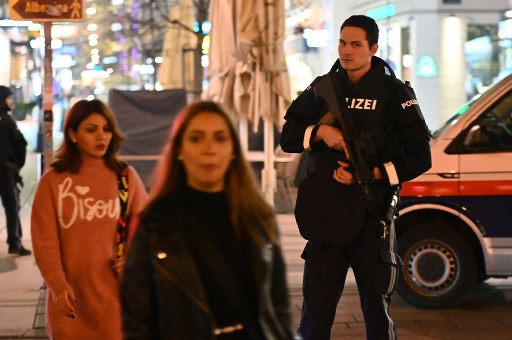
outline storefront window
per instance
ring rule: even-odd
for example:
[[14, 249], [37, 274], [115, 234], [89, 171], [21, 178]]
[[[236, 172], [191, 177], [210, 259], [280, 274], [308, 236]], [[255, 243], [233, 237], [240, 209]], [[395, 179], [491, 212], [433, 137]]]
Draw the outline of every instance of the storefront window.
[[471, 99], [473, 96], [483, 92], [486, 88], [502, 76], [503, 71], [499, 60], [500, 50], [498, 42], [498, 25], [470, 25], [468, 27], [468, 37], [465, 46], [465, 52], [467, 67], [467, 71], [465, 87], [467, 99]]
[[412, 79], [413, 58], [411, 53], [410, 38], [410, 27], [401, 27], [401, 49], [402, 57], [401, 55], [402, 60], [401, 65], [402, 67], [401, 72], [403, 81], [411, 81]]
[[498, 32], [498, 42], [500, 51], [499, 56], [500, 70], [501, 70], [500, 74], [501, 78], [511, 73], [512, 73], [512, 19], [508, 19], [500, 22]]

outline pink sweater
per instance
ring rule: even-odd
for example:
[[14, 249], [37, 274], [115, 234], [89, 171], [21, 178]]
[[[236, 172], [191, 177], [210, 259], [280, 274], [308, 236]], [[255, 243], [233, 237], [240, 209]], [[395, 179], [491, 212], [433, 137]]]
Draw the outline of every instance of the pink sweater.
[[[120, 306], [118, 294], [118, 280], [112, 268], [117, 220], [119, 213], [119, 203], [117, 183], [117, 175], [105, 166], [103, 160], [94, 161], [88, 160], [76, 175], [66, 172], [61, 173], [51, 170], [44, 174], [38, 185], [33, 203], [31, 221], [33, 249], [36, 262], [47, 285], [46, 317], [47, 331], [50, 338], [63, 339], [122, 339]], [[129, 166], [128, 171], [128, 214], [139, 211], [147, 195], [141, 179], [133, 168]], [[72, 289], [77, 301], [72, 303], [75, 311], [75, 319], [71, 319], [59, 313], [53, 299], [67, 288]]]

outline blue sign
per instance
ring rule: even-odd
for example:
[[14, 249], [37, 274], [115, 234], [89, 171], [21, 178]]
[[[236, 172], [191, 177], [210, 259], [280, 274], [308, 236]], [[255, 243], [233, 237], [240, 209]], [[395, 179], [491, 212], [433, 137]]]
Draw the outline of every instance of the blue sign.
[[435, 77], [437, 74], [437, 66], [435, 61], [433, 57], [431, 56], [423, 56], [419, 58], [416, 69], [416, 75], [419, 77], [426, 77], [424, 78]]
[[390, 4], [378, 7], [366, 11], [366, 16], [373, 18], [374, 20], [378, 20], [387, 18], [392, 17], [396, 15], [396, 8], [394, 4]]

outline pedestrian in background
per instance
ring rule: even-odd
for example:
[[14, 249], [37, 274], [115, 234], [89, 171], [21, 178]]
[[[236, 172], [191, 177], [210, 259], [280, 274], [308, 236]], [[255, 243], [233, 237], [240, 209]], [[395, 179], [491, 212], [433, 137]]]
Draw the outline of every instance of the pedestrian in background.
[[[286, 152], [309, 152], [308, 177], [299, 184], [295, 215], [302, 236], [308, 240], [301, 257], [305, 260], [303, 283], [303, 305], [299, 333], [306, 340], [329, 340], [339, 300], [342, 295], [348, 269], [352, 267], [358, 288], [368, 339], [393, 339], [397, 338], [396, 327], [389, 313], [389, 307], [396, 284], [401, 261], [397, 253], [393, 216], [398, 205], [398, 191], [400, 184], [420, 175], [431, 167], [429, 140], [430, 136], [412, 89], [397, 79], [388, 64], [376, 56], [379, 30], [375, 21], [368, 16], [356, 15], [347, 19], [341, 26], [338, 49], [339, 59], [328, 74], [317, 78], [292, 104], [287, 111], [281, 139], [282, 149]], [[360, 146], [364, 167], [369, 169], [366, 188], [355, 181], [353, 157], [357, 150], [348, 150], [348, 143]], [[331, 84], [338, 102], [327, 104], [323, 97], [323, 88], [318, 85]], [[335, 105], [345, 114], [344, 127], [332, 112]], [[342, 134], [343, 128], [353, 133], [352, 137]], [[347, 121], [353, 121], [352, 128], [348, 127]]]
[[35, 258], [48, 289], [46, 304], [47, 332], [51, 339], [122, 339], [119, 293], [119, 281], [113, 261], [116, 257], [116, 237], [121, 205], [119, 186], [127, 180], [128, 186], [127, 215], [138, 212], [147, 196], [142, 182], [135, 170], [117, 157], [122, 138], [113, 114], [105, 104], [98, 100], [81, 100], [73, 105], [67, 115], [64, 127], [64, 140], [49, 170], [42, 176], [35, 194], [32, 210], [32, 239]]
[[31, 255], [31, 251], [25, 248], [22, 244], [22, 228], [19, 216], [20, 207], [19, 186], [23, 185], [22, 178], [20, 174], [20, 169], [25, 165], [27, 143], [23, 135], [18, 128], [15, 121], [9, 113], [14, 107], [14, 103], [12, 93], [8, 87], [0, 86], [0, 195], [5, 213], [7, 226], [7, 235], [8, 253], [22, 256]]
[[154, 176], [155, 183], [151, 187], [149, 203], [142, 212], [139, 226], [128, 253], [121, 289], [123, 316], [123, 328], [125, 339], [292, 339], [293, 335], [285, 265], [279, 242], [278, 230], [273, 209], [265, 202], [243, 153], [232, 122], [220, 106], [212, 102], [197, 102], [186, 107], [174, 122], [171, 133]]

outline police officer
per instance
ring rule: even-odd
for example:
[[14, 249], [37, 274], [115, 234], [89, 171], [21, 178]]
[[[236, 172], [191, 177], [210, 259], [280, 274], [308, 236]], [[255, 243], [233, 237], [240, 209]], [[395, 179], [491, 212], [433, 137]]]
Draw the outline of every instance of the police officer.
[[397, 282], [398, 268], [401, 262], [396, 249], [396, 239], [392, 218], [383, 219], [390, 205], [392, 195], [401, 184], [418, 176], [432, 167], [429, 143], [430, 136], [412, 89], [396, 78], [389, 65], [375, 55], [378, 48], [378, 27], [374, 19], [357, 14], [347, 19], [341, 26], [338, 52], [340, 57], [329, 73], [346, 103], [345, 108], [353, 123], [354, 138], [366, 137], [364, 159], [370, 174], [368, 181], [369, 195], [355, 181], [353, 164], [342, 156], [350, 156], [343, 128], [319, 93], [318, 85], [325, 75], [317, 78], [291, 105], [286, 114], [280, 143], [283, 150], [291, 153], [309, 152], [308, 175], [299, 185], [295, 214], [301, 235], [308, 241], [301, 256], [305, 261], [303, 284], [303, 307], [298, 333], [306, 340], [329, 340], [337, 305], [342, 294], [349, 265], [353, 269], [359, 292], [361, 305], [366, 324], [367, 339], [396, 339], [396, 327], [389, 313], [389, 305]]
[[10, 89], [4, 86], [0, 86], [0, 191], [0, 197], [5, 211], [7, 226], [7, 233], [8, 253], [23, 256], [31, 254], [31, 251], [23, 247], [21, 243], [22, 233], [21, 224], [19, 216], [20, 205], [18, 185], [22, 185], [22, 180], [20, 174], [20, 170], [25, 164], [27, 142], [11, 116], [8, 112], [13, 108], [14, 103]]

